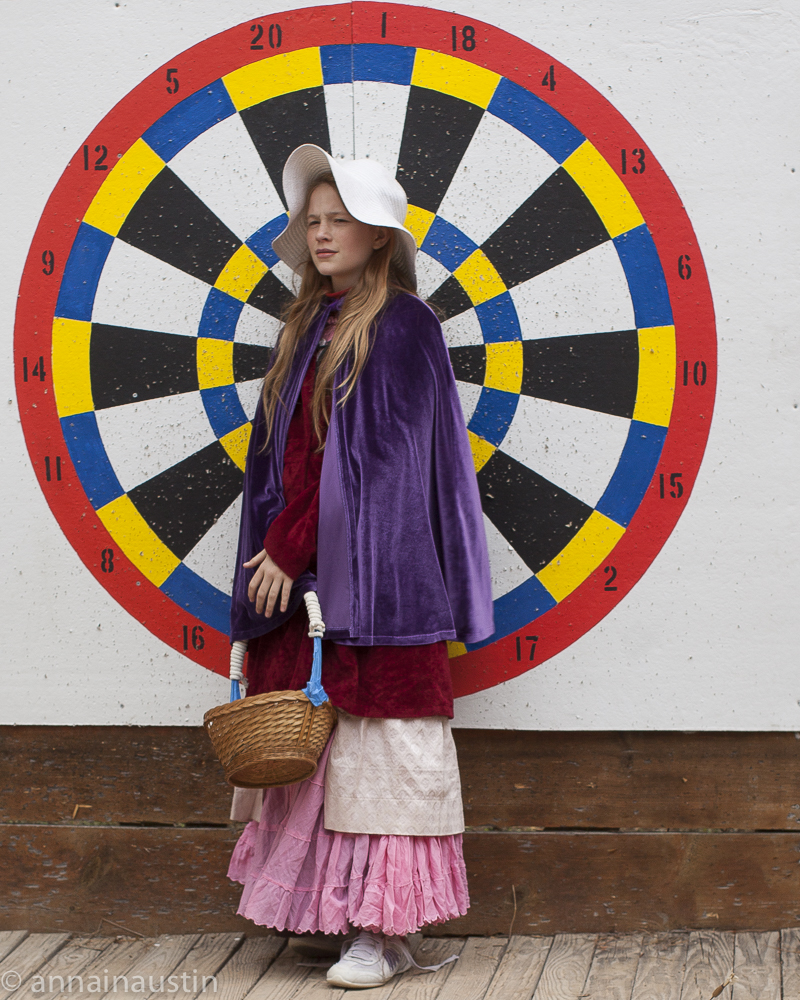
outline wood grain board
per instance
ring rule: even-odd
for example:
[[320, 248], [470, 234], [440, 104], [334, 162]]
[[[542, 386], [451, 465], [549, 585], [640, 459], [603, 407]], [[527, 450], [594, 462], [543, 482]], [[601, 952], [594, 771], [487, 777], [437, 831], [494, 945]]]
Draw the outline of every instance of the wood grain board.
[[781, 930], [780, 937], [781, 965], [783, 998], [800, 997], [800, 928], [794, 927]]
[[738, 980], [733, 985], [732, 996], [733, 1000], [781, 1000], [781, 953], [779, 932], [738, 932], [735, 937], [734, 972]]
[[681, 1000], [704, 1000], [711, 997], [712, 992], [726, 981], [733, 969], [734, 945], [734, 933], [702, 930], [691, 932], [689, 936]]
[[[795, 803], [800, 785], [800, 743], [792, 733], [542, 732], [456, 729], [454, 733], [458, 749], [468, 826], [506, 828], [532, 826], [551, 828], [800, 830], [800, 803]], [[227, 824], [231, 793], [203, 729], [199, 727], [0, 726], [3, 750], [0, 762], [0, 822], [71, 823], [76, 805], [80, 819], [94, 823]]]
[[641, 954], [643, 934], [621, 935], [611, 935], [605, 934], [598, 937], [593, 960], [584, 992], [587, 996], [596, 1000], [630, 1000]]
[[[574, 932], [576, 927], [587, 933], [653, 932], [684, 927], [776, 930], [800, 921], [799, 835], [795, 834], [552, 832], [465, 834], [464, 843], [472, 907], [466, 916], [429, 930], [433, 934], [507, 934], [512, 923], [518, 933]], [[241, 888], [226, 879], [226, 869], [238, 834], [233, 828], [161, 828], [18, 825], [6, 827], [0, 848], [0, 927], [11, 930], [23, 924], [36, 931], [96, 931], [102, 919], [102, 934], [123, 928], [142, 934], [208, 932], [261, 933], [260, 929], [235, 915]], [[57, 881], [45, 877], [52, 870], [60, 872]]]
[[631, 1000], [680, 1000], [681, 989], [688, 945], [688, 935], [680, 932], [668, 932], [644, 935]]
[[[688, 927], [773, 932], [800, 923], [800, 803], [794, 803], [800, 783], [800, 742], [791, 733], [552, 733], [456, 730], [468, 827], [464, 840], [472, 903], [469, 915], [430, 932], [444, 935], [589, 933], [661, 933]], [[240, 889], [226, 879], [228, 861], [242, 825], [229, 823], [230, 791], [203, 730], [184, 727], [21, 727], [0, 727], [0, 929], [93, 934], [127, 930], [150, 936], [165, 933], [263, 933], [236, 915]], [[648, 937], [643, 944], [643, 969], [648, 969]], [[12, 940], [0, 938], [0, 953]]]
[[[460, 959], [435, 972], [409, 971], [378, 988], [359, 991], [364, 1000], [586, 1000], [707, 1000], [734, 968], [738, 979], [722, 993], [723, 1000], [797, 1000], [795, 976], [800, 928], [786, 928], [776, 933], [700, 931], [659, 934], [522, 936], [483, 938], [413, 939], [410, 943], [419, 964], [434, 964], [455, 953]], [[312, 966], [282, 937], [243, 938], [231, 935], [164, 935], [156, 939], [60, 937], [21, 932], [16, 944], [0, 962], [0, 973], [24, 968], [27, 983], [60, 970], [84, 968], [84, 977], [108, 967], [109, 974], [122, 967], [128, 969], [127, 992], [132, 992], [133, 975], [158, 983], [162, 974], [181, 973], [196, 958], [198, 971], [219, 966], [206, 993], [228, 1000], [343, 1000], [351, 993], [327, 986], [324, 966]], [[181, 1000], [196, 995], [191, 980], [185, 989], [165, 993]], [[78, 990], [62, 996], [95, 997], [98, 993]], [[38, 997], [59, 996], [46, 988]], [[121, 981], [112, 996], [126, 992]]]

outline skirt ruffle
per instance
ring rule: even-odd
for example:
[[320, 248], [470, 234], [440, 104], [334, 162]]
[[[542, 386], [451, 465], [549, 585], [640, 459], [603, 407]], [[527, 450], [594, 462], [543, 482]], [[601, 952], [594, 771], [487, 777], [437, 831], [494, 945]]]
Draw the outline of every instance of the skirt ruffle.
[[392, 935], [406, 935], [418, 931], [422, 926], [439, 923], [467, 913], [469, 901], [461, 835], [429, 837], [335, 833], [324, 829], [324, 787], [329, 743], [312, 778], [291, 786], [266, 790], [260, 823], [250, 822], [241, 835], [231, 859], [228, 877], [245, 886], [237, 913], [260, 925], [296, 933], [319, 932], [330, 934], [344, 933], [352, 926]]

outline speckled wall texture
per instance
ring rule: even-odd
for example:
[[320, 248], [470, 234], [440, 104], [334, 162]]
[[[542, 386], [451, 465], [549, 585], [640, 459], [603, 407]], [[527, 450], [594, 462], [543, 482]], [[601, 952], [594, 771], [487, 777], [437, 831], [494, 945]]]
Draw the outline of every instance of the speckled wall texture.
[[3, 38], [4, 215], [0, 296], [5, 353], [2, 600], [4, 693], [0, 723], [197, 725], [206, 709], [226, 699], [226, 619], [244, 455], [259, 383], [293, 279], [269, 245], [286, 220], [279, 169], [290, 149], [314, 141], [341, 157], [372, 156], [398, 175], [409, 196], [408, 224], [419, 243], [420, 291], [441, 313], [477, 470], [492, 561], [497, 633], [479, 648], [451, 646], [457, 725], [476, 728], [579, 730], [800, 730], [797, 618], [798, 299], [796, 49], [798, 14], [785, 0], [769, 8], [719, 8], [707, 0], [635, 5], [619, 0], [547, 5], [502, 0], [419, 6], [357, 2], [295, 9], [275, 2], [60, 0], [50, 5], [6, 4]]

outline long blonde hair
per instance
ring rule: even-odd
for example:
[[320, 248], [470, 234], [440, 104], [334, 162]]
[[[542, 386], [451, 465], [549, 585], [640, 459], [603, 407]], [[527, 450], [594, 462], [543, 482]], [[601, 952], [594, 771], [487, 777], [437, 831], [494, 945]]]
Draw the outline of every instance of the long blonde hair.
[[[416, 294], [410, 279], [396, 265], [392, 259], [395, 242], [394, 230], [390, 229], [388, 243], [373, 252], [359, 280], [345, 295], [341, 308], [334, 338], [322, 357], [317, 370], [312, 403], [313, 426], [322, 451], [323, 431], [329, 421], [327, 404], [333, 389], [335, 377], [346, 361], [350, 360], [350, 371], [337, 388], [347, 388], [339, 404], [344, 404], [352, 393], [368, 358], [377, 318], [390, 299], [400, 292]], [[265, 378], [262, 391], [263, 406], [266, 420], [266, 437], [264, 449], [268, 447], [278, 403], [285, 406], [282, 392], [296, 353], [321, 305], [325, 293], [332, 291], [331, 279], [320, 274], [310, 259], [306, 264], [297, 298], [288, 308], [276, 348], [274, 360]], [[337, 189], [331, 173], [320, 178], [308, 194], [303, 211], [305, 217], [311, 195], [318, 185], [326, 183]]]

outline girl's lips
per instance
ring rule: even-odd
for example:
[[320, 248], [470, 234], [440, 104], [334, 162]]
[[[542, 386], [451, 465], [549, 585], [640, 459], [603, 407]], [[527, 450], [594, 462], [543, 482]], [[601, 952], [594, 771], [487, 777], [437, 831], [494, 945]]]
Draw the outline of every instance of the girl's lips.
[[317, 250], [315, 254], [319, 257], [329, 257], [334, 255], [337, 251], [327, 250]]

